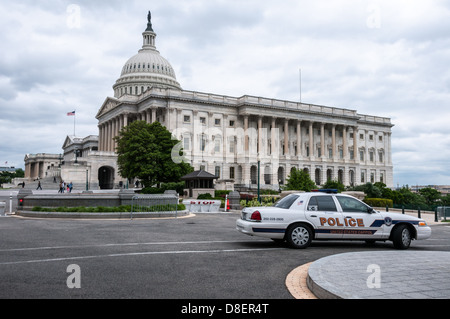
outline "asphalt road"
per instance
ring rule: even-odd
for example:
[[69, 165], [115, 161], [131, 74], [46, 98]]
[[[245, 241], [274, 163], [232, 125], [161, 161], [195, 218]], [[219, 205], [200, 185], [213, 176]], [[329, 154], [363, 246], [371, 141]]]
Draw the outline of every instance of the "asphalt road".
[[[246, 236], [235, 231], [236, 214], [199, 214], [195, 217], [172, 219], [123, 220], [53, 220], [0, 217], [0, 299], [31, 298], [80, 298], [210, 299], [293, 299], [285, 285], [286, 276], [295, 268], [323, 257], [339, 253], [370, 250], [393, 250], [391, 242], [369, 245], [359, 242], [314, 242], [307, 250], [294, 250], [265, 239]], [[410, 250], [435, 250], [450, 251], [450, 226], [434, 225], [431, 240], [413, 242]], [[68, 288], [72, 284], [79, 284], [80, 288]], [[76, 265], [78, 270], [67, 269], [71, 265]]]

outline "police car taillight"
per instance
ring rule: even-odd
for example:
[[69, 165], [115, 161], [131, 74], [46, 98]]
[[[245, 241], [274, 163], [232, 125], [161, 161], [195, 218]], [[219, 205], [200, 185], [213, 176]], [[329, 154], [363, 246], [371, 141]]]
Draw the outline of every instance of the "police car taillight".
[[250, 218], [251, 221], [260, 221], [262, 220], [261, 215], [259, 211], [254, 211], [256, 212], [253, 212]]

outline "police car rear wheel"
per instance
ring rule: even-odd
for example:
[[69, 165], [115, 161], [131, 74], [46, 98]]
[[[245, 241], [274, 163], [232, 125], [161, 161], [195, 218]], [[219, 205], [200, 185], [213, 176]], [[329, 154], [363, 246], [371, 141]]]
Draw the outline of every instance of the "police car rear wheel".
[[308, 247], [310, 245], [313, 236], [311, 228], [303, 224], [296, 224], [289, 227], [287, 233], [286, 239], [288, 243], [292, 248], [301, 249]]
[[398, 227], [394, 229], [393, 236], [392, 240], [393, 238], [394, 247], [397, 249], [401, 249], [403, 250], [408, 249], [411, 243], [411, 233], [407, 225], [399, 225]]

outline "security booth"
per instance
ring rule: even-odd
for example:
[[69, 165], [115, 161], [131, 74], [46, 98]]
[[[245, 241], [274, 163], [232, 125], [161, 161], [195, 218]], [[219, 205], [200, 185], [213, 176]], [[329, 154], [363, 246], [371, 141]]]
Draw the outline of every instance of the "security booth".
[[196, 199], [200, 194], [207, 194], [205, 193], [211, 194], [212, 197], [215, 197], [214, 180], [219, 178], [218, 177], [210, 173], [203, 170], [199, 170], [188, 174], [182, 177], [181, 180], [185, 182], [184, 195], [185, 198], [192, 198]]

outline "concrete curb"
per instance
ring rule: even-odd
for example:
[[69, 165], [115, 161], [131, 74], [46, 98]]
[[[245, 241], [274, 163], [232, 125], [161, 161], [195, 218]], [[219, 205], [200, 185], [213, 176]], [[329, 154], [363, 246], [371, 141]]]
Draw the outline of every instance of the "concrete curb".
[[17, 211], [15, 216], [27, 218], [54, 219], [115, 219], [119, 220], [130, 219], [134, 219], [167, 218], [180, 218], [191, 217], [195, 216], [195, 215], [186, 211], [181, 211], [176, 214], [171, 212], [169, 213], [133, 213], [132, 216], [130, 212], [106, 213], [93, 213], [85, 212], [87, 213], [77, 212], [43, 212], [21, 211]]
[[313, 262], [305, 264], [296, 268], [287, 276], [286, 281], [286, 285], [288, 289], [292, 295], [295, 299], [318, 299], [311, 291], [308, 287], [307, 282], [308, 269]]

